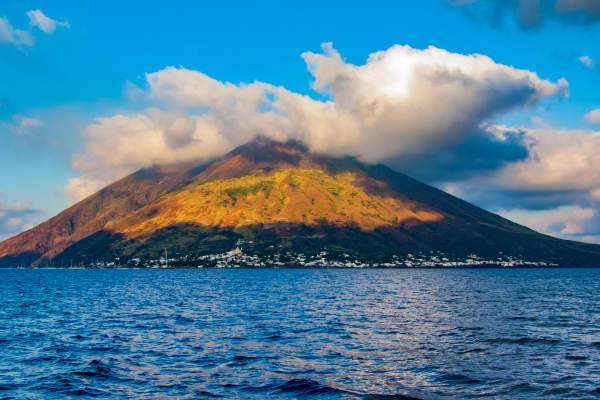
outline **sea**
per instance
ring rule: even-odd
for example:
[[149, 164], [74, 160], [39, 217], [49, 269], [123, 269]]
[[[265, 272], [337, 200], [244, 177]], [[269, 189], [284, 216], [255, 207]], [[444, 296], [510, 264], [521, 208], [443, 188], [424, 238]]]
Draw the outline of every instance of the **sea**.
[[533, 399], [600, 399], [600, 269], [490, 268], [484, 269], [238, 269], [124, 270], [0, 269], [0, 399], [270, 399]]

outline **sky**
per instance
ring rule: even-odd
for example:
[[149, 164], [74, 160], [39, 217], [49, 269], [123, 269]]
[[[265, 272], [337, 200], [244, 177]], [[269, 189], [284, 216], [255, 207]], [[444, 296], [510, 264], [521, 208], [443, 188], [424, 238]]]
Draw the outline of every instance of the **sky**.
[[106, 1], [102, 2], [6, 0], [0, 6], [0, 240], [34, 226], [116, 179], [145, 166], [192, 160], [211, 160], [260, 134], [282, 140], [299, 138], [315, 151], [337, 155], [351, 155], [370, 163], [381, 162], [491, 211], [548, 234], [600, 244], [600, 0], [426, 0], [415, 2], [328, 2], [304, 1], [301, 6], [276, 2], [200, 2]]

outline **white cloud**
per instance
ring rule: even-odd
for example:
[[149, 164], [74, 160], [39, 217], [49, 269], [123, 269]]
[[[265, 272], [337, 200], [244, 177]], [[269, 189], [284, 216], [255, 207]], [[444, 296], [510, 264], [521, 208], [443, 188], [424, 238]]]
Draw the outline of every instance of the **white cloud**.
[[559, 129], [546, 125], [531, 129], [523, 127], [513, 128], [489, 125], [488, 129], [503, 132], [520, 133], [528, 149], [528, 158], [509, 163], [490, 176], [477, 176], [461, 182], [449, 182], [444, 185], [463, 198], [491, 210], [496, 210], [503, 216], [542, 232], [575, 240], [592, 241], [600, 235], [600, 147], [600, 131]]
[[506, 218], [530, 227], [540, 232], [569, 238], [575, 235], [580, 235], [586, 232], [586, 224], [590, 223], [594, 217], [598, 214], [597, 210], [590, 208], [584, 208], [576, 206], [565, 206], [554, 209], [544, 210], [526, 210], [522, 209], [502, 210], [498, 213]]
[[[96, 192], [106, 185], [106, 180], [110, 178], [110, 174], [100, 173], [101, 179], [94, 178], [94, 174], [90, 172], [86, 175], [69, 179], [67, 184], [64, 189], [66, 195], [70, 198], [72, 202], [77, 202]], [[119, 176], [114, 174], [116, 180]]]
[[217, 127], [208, 117], [187, 117], [181, 114], [164, 112], [157, 109], [149, 109], [146, 113], [133, 116], [118, 115], [111, 117], [97, 119], [95, 124], [89, 126], [84, 133], [87, 139], [87, 147], [85, 153], [75, 155], [72, 162], [74, 170], [85, 172], [83, 176], [70, 179], [66, 188], [67, 195], [74, 200], [79, 200], [96, 191], [105, 185], [139, 168], [159, 164], [169, 164], [197, 159], [209, 159], [230, 149], [233, 144], [220, 134]]
[[596, 67], [596, 63], [595, 60], [591, 59], [589, 56], [585, 55], [578, 58], [581, 63], [588, 68], [592, 69]]
[[555, 83], [541, 79], [533, 72], [502, 65], [483, 55], [463, 55], [432, 47], [422, 50], [404, 46], [396, 46], [370, 55], [365, 65], [348, 64], [330, 44], [324, 44], [322, 55], [308, 52], [302, 55], [314, 77], [313, 88], [330, 99], [321, 101], [266, 83], [234, 84], [217, 81], [200, 72], [179, 68], [168, 68], [146, 75], [148, 85], [147, 98], [164, 109], [150, 108], [140, 114], [122, 115], [99, 119], [84, 132], [87, 142], [85, 151], [73, 157], [73, 167], [83, 175], [69, 182], [68, 192], [77, 199], [92, 190], [138, 168], [150, 165], [216, 157], [260, 134], [278, 139], [295, 138], [306, 142], [314, 151], [355, 155], [366, 161], [378, 161], [395, 157], [423, 155], [454, 147], [478, 135], [487, 135], [486, 140], [499, 140], [481, 129], [481, 125], [503, 114], [538, 104], [543, 98], [568, 96], [568, 84], [563, 78]]
[[33, 207], [29, 201], [26, 200], [21, 202], [16, 202], [11, 205], [9, 204], [0, 203], [0, 241], [19, 233], [25, 230], [29, 229], [38, 224], [43, 216], [41, 212]]
[[524, 133], [524, 139], [530, 151], [527, 159], [507, 165], [500, 173], [498, 179], [502, 187], [514, 190], [539, 191], [592, 191], [600, 188], [600, 135], [600, 131], [572, 130], [566, 130], [547, 128], [530, 129], [526, 128], [514, 128]]
[[584, 117], [587, 122], [595, 124], [600, 124], [600, 109], [595, 109], [590, 111], [584, 116]]
[[537, 128], [550, 128], [551, 126], [548, 121], [538, 116], [533, 116], [529, 118], [529, 123], [533, 126]]
[[0, 43], [5, 43], [14, 45], [18, 47], [27, 46], [33, 46], [35, 42], [34, 38], [31, 34], [31, 32], [17, 29], [14, 29], [9, 21], [6, 17], [0, 17]]
[[43, 123], [41, 120], [33, 118], [23, 116], [23, 115], [18, 114], [13, 116], [13, 123], [4, 123], [13, 134], [26, 136], [30, 134], [34, 131], [42, 127]]
[[385, 51], [371, 54], [366, 65], [357, 67], [343, 62], [340, 55], [329, 46], [324, 45], [325, 54], [303, 54], [315, 79], [313, 86], [317, 91], [331, 94], [338, 106], [357, 118], [361, 126], [361, 139], [354, 151], [370, 161], [419, 152], [423, 149], [442, 147], [462, 142], [476, 131], [482, 123], [505, 113], [537, 104], [544, 96], [568, 96], [568, 85], [564, 79], [554, 83], [540, 79], [534, 72], [521, 70], [495, 63], [491, 58], [481, 55], [463, 55], [432, 47], [422, 50], [413, 49], [408, 46], [395, 46]]
[[[31, 31], [27, 30], [14, 29], [9, 20], [5, 17], [0, 17], [0, 43], [11, 44], [17, 47], [21, 48], [25, 46], [32, 47], [35, 43], [35, 39]], [[37, 26], [44, 32], [47, 34], [53, 34], [57, 26], [70, 27], [69, 23], [66, 21], [63, 22], [54, 20], [43, 14], [41, 10], [31, 10], [26, 12], [26, 13], [30, 20], [30, 26]]]
[[26, 12], [26, 13], [30, 20], [30, 26], [34, 27], [36, 26], [40, 29], [47, 34], [53, 34], [57, 26], [61, 26], [63, 27], [70, 28], [70, 24], [66, 21], [63, 22], [55, 20], [44, 15], [42, 11], [38, 9], [39, 10], [31, 10]]

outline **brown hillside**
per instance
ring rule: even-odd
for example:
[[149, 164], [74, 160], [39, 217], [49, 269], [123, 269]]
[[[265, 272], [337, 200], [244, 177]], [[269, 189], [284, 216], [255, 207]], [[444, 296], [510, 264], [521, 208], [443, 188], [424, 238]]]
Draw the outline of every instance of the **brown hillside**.
[[340, 251], [360, 251], [374, 256], [415, 251], [439, 251], [459, 254], [512, 255], [526, 259], [547, 260], [564, 265], [600, 265], [600, 246], [560, 240], [535, 232], [392, 170], [382, 165], [364, 165], [351, 158], [337, 158], [314, 154], [299, 142], [278, 143], [261, 137], [206, 165], [183, 165], [143, 169], [112, 184], [35, 228], [0, 243], [0, 265], [39, 265], [53, 259], [87, 259], [91, 257], [148, 255], [172, 247], [183, 253], [220, 251], [235, 243], [236, 238], [253, 238], [259, 252], [261, 246], [287, 248], [290, 252], [303, 246], [310, 249], [334, 248]]
[[59, 214], [38, 226], [0, 243], [0, 258], [22, 253], [29, 253], [36, 257], [53, 257], [72, 244], [104, 228], [107, 223], [118, 219], [154, 201], [162, 195], [185, 183], [189, 178], [190, 169], [184, 166], [177, 168], [170, 167], [166, 168], [157, 167], [141, 170], [116, 182], [72, 206]]

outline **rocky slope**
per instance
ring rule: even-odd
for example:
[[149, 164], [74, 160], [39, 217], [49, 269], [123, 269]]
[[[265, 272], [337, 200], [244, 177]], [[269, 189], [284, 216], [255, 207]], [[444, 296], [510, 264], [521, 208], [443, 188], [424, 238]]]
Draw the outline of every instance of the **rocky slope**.
[[157, 257], [164, 249], [190, 258], [230, 250], [241, 240], [245, 243], [244, 251], [255, 254], [290, 252], [311, 254], [325, 250], [334, 255], [349, 254], [366, 262], [387, 259], [399, 254], [437, 252], [453, 258], [473, 254], [488, 258], [513, 257], [521, 260], [542, 261], [563, 265], [600, 266], [600, 246], [562, 240], [543, 235], [479, 208], [381, 165], [364, 165], [351, 158], [336, 158], [314, 154], [297, 142], [280, 143], [260, 138], [206, 165], [182, 165], [144, 169], [116, 182], [29, 231], [0, 243], [0, 265], [63, 266], [119, 257], [122, 263], [127, 259]]

